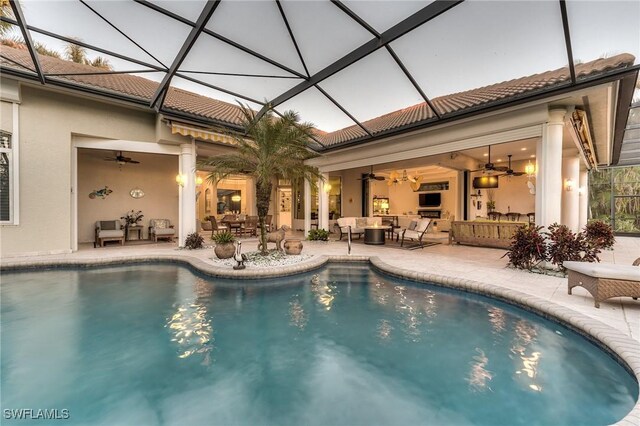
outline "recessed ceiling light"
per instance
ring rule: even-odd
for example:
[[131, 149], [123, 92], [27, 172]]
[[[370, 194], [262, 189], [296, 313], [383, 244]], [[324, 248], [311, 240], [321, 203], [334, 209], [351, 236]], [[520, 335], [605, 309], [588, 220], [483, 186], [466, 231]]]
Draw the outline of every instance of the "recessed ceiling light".
[[497, 162], [502, 162], [502, 159], [497, 159]]
[[533, 155], [530, 155], [530, 158], [535, 158], [535, 154], [531, 154]]
[[486, 153], [484, 153], [483, 156], [486, 157], [489, 155]]
[[527, 149], [528, 148], [525, 147], [521, 148], [521, 151], [526, 151]]

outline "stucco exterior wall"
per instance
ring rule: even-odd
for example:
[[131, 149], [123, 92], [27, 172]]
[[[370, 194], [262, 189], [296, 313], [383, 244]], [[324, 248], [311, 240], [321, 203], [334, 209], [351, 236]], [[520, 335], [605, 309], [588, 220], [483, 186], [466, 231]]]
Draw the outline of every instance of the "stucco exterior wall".
[[[175, 181], [175, 176], [178, 172], [178, 156], [153, 154], [126, 153], [141, 164], [127, 164], [120, 166], [116, 163], [104, 161], [104, 158], [112, 155], [113, 151], [79, 149], [78, 156], [78, 239], [80, 243], [94, 241], [94, 229], [96, 221], [118, 219], [131, 210], [142, 211], [144, 218], [138, 223], [144, 226], [142, 238], [148, 238], [148, 225], [150, 219], [170, 219], [172, 224], [178, 228], [179, 188]], [[104, 198], [98, 197], [92, 199], [87, 195], [95, 190], [107, 186], [114, 192]], [[130, 190], [138, 187], [144, 191], [144, 197], [136, 199], [130, 196]]]
[[1, 101], [0, 104], [0, 129], [8, 132], [13, 133], [13, 113], [12, 109], [14, 104], [10, 102]]
[[119, 139], [155, 142], [155, 115], [147, 112], [22, 85], [21, 90], [20, 119], [20, 224], [16, 226], [1, 226], [2, 236], [0, 246], [2, 256], [32, 253], [66, 252], [72, 249], [71, 232], [71, 143], [73, 134]]

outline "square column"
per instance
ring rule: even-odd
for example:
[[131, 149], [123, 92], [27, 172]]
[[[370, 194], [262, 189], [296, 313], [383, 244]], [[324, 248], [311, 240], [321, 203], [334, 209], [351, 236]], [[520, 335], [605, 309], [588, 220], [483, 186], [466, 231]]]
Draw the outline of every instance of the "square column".
[[318, 180], [318, 196], [319, 200], [318, 213], [318, 228], [321, 229], [329, 230], [329, 193], [325, 189], [325, 185], [327, 185], [329, 181], [329, 177], [328, 173], [321, 173], [322, 179]]
[[190, 144], [180, 144], [181, 150], [179, 164], [179, 171], [183, 178], [183, 184], [179, 190], [179, 211], [178, 242], [179, 246], [183, 246], [187, 235], [196, 231], [196, 197], [195, 174], [196, 167], [195, 142]]
[[579, 173], [579, 185], [578, 189], [579, 201], [579, 216], [578, 223], [579, 229], [583, 229], [586, 225], [588, 220], [588, 199], [589, 195], [588, 178], [588, 170], [581, 170]]
[[303, 190], [304, 198], [304, 233], [305, 239], [308, 235], [309, 231], [311, 227], [311, 185], [309, 181], [305, 179], [304, 182], [304, 192]]
[[579, 229], [579, 194], [578, 190], [579, 182], [579, 175], [580, 161], [577, 153], [571, 152], [563, 158], [562, 167], [563, 176], [562, 195], [562, 223], [576, 233]]
[[565, 112], [566, 108], [554, 108], [549, 111], [549, 121], [543, 125], [542, 138], [538, 141], [536, 153], [537, 170], [535, 208], [536, 218], [536, 225], [547, 227], [552, 224], [561, 222], [562, 189], [562, 142]]

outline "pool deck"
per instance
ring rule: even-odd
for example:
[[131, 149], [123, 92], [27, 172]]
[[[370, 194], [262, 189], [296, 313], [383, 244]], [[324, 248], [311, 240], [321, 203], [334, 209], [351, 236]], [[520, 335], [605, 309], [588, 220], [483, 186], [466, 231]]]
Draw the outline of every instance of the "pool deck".
[[[327, 242], [304, 242], [303, 253], [313, 254], [313, 257], [293, 267], [273, 268], [248, 268], [240, 272], [247, 277], [257, 278], [256, 274], [267, 274], [284, 270], [295, 273], [324, 264], [328, 260], [368, 260], [381, 269], [394, 274], [417, 280], [437, 280], [448, 286], [467, 289], [514, 301], [519, 304], [532, 306], [535, 310], [557, 317], [586, 331], [611, 348], [640, 376], [640, 302], [629, 298], [615, 298], [602, 302], [599, 309], [595, 308], [593, 298], [581, 287], [574, 288], [573, 295], [567, 295], [567, 278], [533, 273], [508, 268], [504, 250], [455, 245], [440, 244], [414, 250], [402, 250], [386, 246], [365, 245], [358, 242], [352, 245], [351, 255], [347, 256], [347, 242], [334, 240]], [[223, 269], [210, 259], [214, 256], [212, 249], [194, 250], [180, 250], [175, 243], [162, 242], [127, 246], [112, 245], [94, 249], [91, 244], [82, 245], [76, 253], [66, 254], [2, 258], [0, 264], [2, 268], [24, 267], [38, 265], [89, 264], [93, 263], [114, 264], [124, 263], [130, 260], [147, 260], [160, 259], [186, 262], [212, 275]], [[602, 252], [601, 262], [629, 265], [640, 256], [640, 238], [618, 237], [614, 250]], [[640, 424], [640, 402], [621, 424]], [[256, 250], [257, 238], [243, 239], [243, 252]], [[226, 267], [221, 276], [236, 273], [230, 267]]]

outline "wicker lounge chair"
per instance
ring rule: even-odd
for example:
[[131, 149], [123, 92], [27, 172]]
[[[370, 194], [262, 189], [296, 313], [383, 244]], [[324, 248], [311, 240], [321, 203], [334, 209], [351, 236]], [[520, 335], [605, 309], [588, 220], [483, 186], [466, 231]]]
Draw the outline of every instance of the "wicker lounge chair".
[[613, 297], [631, 297], [636, 301], [640, 295], [640, 257], [633, 262], [633, 266], [608, 264], [600, 264], [568, 261], [563, 263], [564, 267], [568, 270], [568, 294], [572, 294], [572, 287], [581, 286], [587, 290], [594, 298], [596, 308], [600, 308], [600, 302]]

